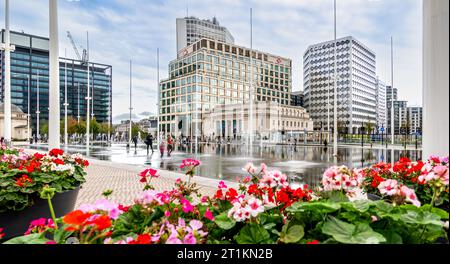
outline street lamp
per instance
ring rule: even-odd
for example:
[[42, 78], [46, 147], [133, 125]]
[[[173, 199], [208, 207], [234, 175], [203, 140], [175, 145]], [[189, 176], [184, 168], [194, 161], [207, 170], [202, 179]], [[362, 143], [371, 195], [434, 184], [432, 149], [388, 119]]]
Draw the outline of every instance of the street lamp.
[[333, 157], [337, 157], [338, 153], [337, 146], [337, 47], [336, 26], [336, 0], [334, 0], [334, 127], [333, 136], [334, 140], [333, 145]]

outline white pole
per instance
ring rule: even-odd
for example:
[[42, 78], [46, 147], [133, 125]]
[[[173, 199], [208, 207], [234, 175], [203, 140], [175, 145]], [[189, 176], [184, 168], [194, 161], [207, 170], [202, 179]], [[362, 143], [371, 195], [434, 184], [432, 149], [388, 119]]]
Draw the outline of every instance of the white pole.
[[108, 87], [109, 91], [108, 98], [109, 102], [108, 111], [108, 142], [110, 142], [111, 134], [111, 125], [112, 121], [111, 118], [112, 113], [111, 112], [112, 107], [111, 106], [112, 89], [111, 83], [112, 73], [112, 69], [111, 67], [110, 74], [110, 75], [108, 79]]
[[87, 31], [87, 95], [85, 99], [87, 100], [86, 103], [87, 108], [86, 113], [86, 147], [88, 150], [90, 143], [90, 98], [91, 100], [90, 93], [90, 74], [89, 55], [89, 36]]
[[394, 67], [393, 60], [393, 38], [391, 35], [391, 143], [394, 144], [394, 103], [394, 76], [393, 65]]
[[5, 43], [4, 47], [5, 59], [5, 80], [4, 103], [4, 138], [7, 144], [10, 144], [11, 140], [12, 127], [11, 120], [11, 75], [10, 68], [11, 70], [10, 63], [11, 60], [10, 55], [11, 48], [10, 41], [10, 32], [9, 9], [9, 0], [5, 0]]
[[336, 29], [336, 0], [334, 0], [334, 119], [333, 138], [334, 142], [333, 147], [333, 156], [337, 157], [338, 153], [337, 130], [337, 50]]
[[77, 90], [78, 94], [77, 105], [77, 121], [79, 124], [80, 120], [80, 86], [78, 81], [77, 84]]
[[249, 115], [249, 144], [250, 150], [253, 143], [253, 56], [253, 52], [252, 25], [252, 8], [250, 8], [250, 94]]
[[330, 102], [329, 98], [330, 94], [330, 76], [328, 73], [327, 90], [327, 132], [328, 130], [327, 136], [327, 140], [329, 140], [330, 132], [331, 131], [330, 126]]
[[36, 127], [36, 135], [37, 139], [40, 139], [40, 98], [39, 81], [39, 70], [37, 70], [37, 105], [36, 116], [37, 120]]
[[67, 124], [68, 120], [67, 111], [68, 104], [67, 99], [67, 57], [66, 48], [65, 50], [65, 93], [64, 112], [64, 143], [65, 147], [68, 147], [68, 126]]
[[30, 79], [30, 75], [28, 75], [28, 105], [27, 110], [28, 108], [27, 115], [27, 126], [28, 140], [30, 139], [32, 134], [30, 130], [30, 105], [31, 107], [30, 98], [31, 88]]
[[131, 149], [132, 128], [132, 93], [132, 60], [130, 60], [130, 104], [129, 111], [130, 109], [129, 122], [129, 133], [128, 142]]
[[49, 23], [50, 34], [49, 65], [49, 125], [48, 133], [49, 131], [48, 144], [49, 150], [55, 148], [60, 148], [60, 107], [59, 62], [58, 33], [58, 15], [57, 0], [49, 0], [49, 12], [50, 16]]
[[161, 106], [160, 102], [161, 98], [160, 97], [160, 92], [159, 67], [159, 48], [157, 48], [157, 92], [158, 94], [157, 99], [158, 97], [157, 110], [157, 145], [159, 148], [160, 142], [160, 121], [159, 123], [160, 115], [160, 106]]

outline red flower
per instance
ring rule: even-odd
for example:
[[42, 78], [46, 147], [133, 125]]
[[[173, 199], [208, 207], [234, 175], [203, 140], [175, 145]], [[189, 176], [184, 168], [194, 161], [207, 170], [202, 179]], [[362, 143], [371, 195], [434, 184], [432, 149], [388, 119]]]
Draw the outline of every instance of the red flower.
[[63, 155], [64, 151], [60, 149], [55, 149], [57, 148], [53, 149], [50, 151], [49, 150], [49, 155], [52, 156], [57, 157], [59, 155]]
[[120, 205], [119, 204], [118, 209], [124, 212], [128, 212], [128, 211], [131, 206], [126, 206]]
[[256, 185], [258, 184], [252, 184], [248, 186], [248, 188], [247, 193], [251, 195], [262, 196], [263, 194], [262, 190]]
[[222, 200], [223, 198], [223, 191], [220, 189], [218, 189], [215, 194], [214, 197], [215, 199], [219, 199]]
[[136, 240], [131, 241], [127, 244], [151, 244], [151, 238], [149, 234], [142, 234], [138, 236]]
[[27, 172], [30, 173], [34, 172], [38, 167], [39, 169], [40, 163], [41, 162], [35, 161], [31, 161], [29, 165], [27, 166], [26, 167]]
[[232, 188], [228, 188], [230, 189], [226, 192], [226, 199], [230, 201], [233, 201], [238, 195], [238, 194], [236, 190]]
[[306, 242], [306, 244], [319, 244], [319, 241], [317, 240], [312, 240], [314, 241]]
[[3, 233], [3, 228], [0, 228], [0, 239], [2, 239], [5, 235], [4, 231]]
[[85, 167], [89, 166], [89, 164], [88, 160], [83, 160], [83, 166]]
[[16, 179], [16, 185], [20, 187], [22, 187], [26, 184], [28, 183], [32, 183], [33, 181], [32, 179], [27, 176], [29, 175], [23, 174], [20, 178]]
[[36, 153], [38, 152], [34, 153], [34, 155], [33, 155], [35, 159], [40, 160], [41, 159], [46, 155], [38, 153]]
[[58, 165], [64, 165], [64, 161], [58, 158], [54, 159], [51, 161]]
[[81, 229], [83, 225], [85, 225], [86, 220], [92, 216], [93, 215], [89, 213], [85, 213], [79, 209], [68, 214], [63, 217], [63, 222], [71, 226], [65, 229], [68, 231], [74, 231], [79, 230]]
[[102, 215], [95, 218], [96, 219], [87, 222], [86, 224], [89, 225], [93, 224], [96, 229], [100, 231], [110, 227], [112, 223], [109, 217], [105, 215]]

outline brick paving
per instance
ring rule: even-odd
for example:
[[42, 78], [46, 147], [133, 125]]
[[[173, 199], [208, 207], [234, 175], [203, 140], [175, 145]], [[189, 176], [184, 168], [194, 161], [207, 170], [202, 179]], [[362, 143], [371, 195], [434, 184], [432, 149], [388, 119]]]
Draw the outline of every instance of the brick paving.
[[[114, 190], [110, 197], [111, 200], [121, 204], [128, 205], [132, 203], [139, 195], [142, 191], [144, 186], [143, 183], [139, 182], [140, 177], [137, 174], [147, 167], [143, 165], [132, 165], [89, 158], [87, 158], [90, 164], [87, 169], [86, 181], [79, 192], [76, 203], [75, 208], [78, 208], [81, 204], [92, 203], [104, 197], [101, 195], [107, 189]], [[179, 178], [187, 181], [187, 176], [183, 174], [159, 169], [160, 177], [152, 179], [151, 183], [155, 188], [156, 191], [170, 190], [174, 185], [175, 181]], [[219, 180], [204, 177], [194, 176], [190, 181], [196, 183], [203, 195], [213, 195], [217, 187]], [[236, 187], [236, 183], [224, 181], [230, 187]], [[36, 152], [36, 150], [26, 149], [30, 153]]]

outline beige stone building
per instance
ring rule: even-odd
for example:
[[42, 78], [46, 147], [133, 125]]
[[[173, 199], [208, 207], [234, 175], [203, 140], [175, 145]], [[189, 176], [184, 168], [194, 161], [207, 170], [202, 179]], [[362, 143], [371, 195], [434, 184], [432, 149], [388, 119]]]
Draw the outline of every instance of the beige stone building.
[[[254, 103], [253, 115], [254, 113], [253, 124], [255, 139], [262, 139], [268, 141], [279, 141], [285, 136], [290, 136], [295, 137], [296, 135], [308, 133], [313, 131], [313, 122], [309, 115], [303, 107], [296, 106], [284, 105], [271, 101], [264, 102], [260, 101]], [[248, 137], [249, 115], [249, 104], [229, 104], [227, 105], [217, 105], [214, 109], [202, 115], [202, 136], [213, 138], [221, 137], [227, 139], [229, 137], [233, 139], [238, 139]], [[194, 132], [196, 127], [192, 127]]]
[[[11, 106], [12, 132], [11, 136], [13, 140], [26, 140], [30, 137], [31, 133], [29, 133], [27, 126], [27, 114], [23, 112], [20, 108], [13, 104]], [[0, 136], [4, 136], [4, 104], [0, 102]]]

